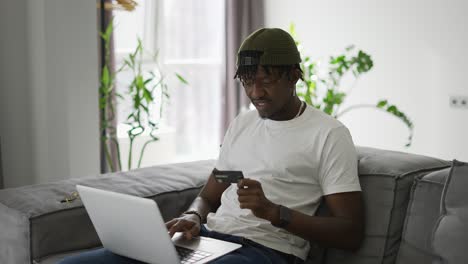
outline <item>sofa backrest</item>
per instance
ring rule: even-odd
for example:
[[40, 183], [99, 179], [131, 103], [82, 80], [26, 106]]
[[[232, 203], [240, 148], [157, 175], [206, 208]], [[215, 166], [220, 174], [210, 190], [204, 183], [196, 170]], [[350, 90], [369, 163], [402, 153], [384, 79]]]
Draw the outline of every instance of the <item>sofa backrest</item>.
[[[99, 245], [99, 240], [80, 201], [77, 200], [71, 203], [61, 203], [64, 197], [75, 191], [75, 185], [79, 184], [156, 199], [166, 220], [179, 215], [193, 200], [205, 182], [214, 165], [214, 161], [199, 161], [197, 162], [159, 166], [118, 173], [75, 179], [47, 184], [28, 186], [12, 189], [0, 190], [0, 263], [27, 263], [35, 260], [39, 262], [53, 254], [93, 247]], [[328, 249], [316, 259], [323, 259], [318, 263], [358, 263], [363, 264], [394, 263], [399, 247], [411, 187], [414, 179], [449, 166], [449, 162], [424, 156], [370, 148], [358, 147], [359, 161], [359, 172], [366, 212], [366, 223], [365, 238], [361, 249], [356, 252]]]

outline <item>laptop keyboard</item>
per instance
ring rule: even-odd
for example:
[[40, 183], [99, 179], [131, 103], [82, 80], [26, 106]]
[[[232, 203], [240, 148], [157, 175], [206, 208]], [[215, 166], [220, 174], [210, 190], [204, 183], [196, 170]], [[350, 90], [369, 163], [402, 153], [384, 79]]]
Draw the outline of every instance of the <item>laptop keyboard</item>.
[[199, 261], [212, 255], [211, 253], [206, 252], [198, 250], [193, 250], [186, 248], [176, 246], [176, 250], [178, 254], [182, 264], [189, 263], [195, 263]]

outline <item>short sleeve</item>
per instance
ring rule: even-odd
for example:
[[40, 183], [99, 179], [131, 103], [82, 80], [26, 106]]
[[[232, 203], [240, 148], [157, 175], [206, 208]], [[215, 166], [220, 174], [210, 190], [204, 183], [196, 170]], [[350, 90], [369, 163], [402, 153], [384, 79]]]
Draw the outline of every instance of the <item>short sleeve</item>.
[[345, 192], [361, 191], [361, 189], [358, 177], [358, 160], [357, 155], [353, 141], [348, 129], [344, 125], [331, 130], [327, 137], [322, 149], [319, 171], [319, 178], [323, 193], [323, 195]]

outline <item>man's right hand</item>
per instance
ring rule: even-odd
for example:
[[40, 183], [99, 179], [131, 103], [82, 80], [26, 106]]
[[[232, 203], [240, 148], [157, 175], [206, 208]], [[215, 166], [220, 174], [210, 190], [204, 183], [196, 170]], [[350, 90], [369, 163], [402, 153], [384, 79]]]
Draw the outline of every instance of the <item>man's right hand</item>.
[[183, 232], [184, 237], [189, 240], [199, 235], [201, 226], [200, 220], [198, 216], [194, 214], [183, 214], [183, 215], [177, 218], [175, 218], [171, 220], [166, 223], [166, 227], [168, 230], [171, 237], [177, 232]]
[[[215, 212], [220, 205], [222, 193], [231, 185], [227, 183], [218, 183], [212, 173], [202, 190], [189, 207], [187, 212], [194, 211], [199, 213], [201, 217], [206, 218], [209, 212]], [[177, 218], [175, 218], [166, 223], [166, 227], [171, 237], [173, 236], [175, 232], [183, 232], [185, 238], [190, 239], [200, 235], [201, 219], [195, 214], [191, 214], [187, 213]]]

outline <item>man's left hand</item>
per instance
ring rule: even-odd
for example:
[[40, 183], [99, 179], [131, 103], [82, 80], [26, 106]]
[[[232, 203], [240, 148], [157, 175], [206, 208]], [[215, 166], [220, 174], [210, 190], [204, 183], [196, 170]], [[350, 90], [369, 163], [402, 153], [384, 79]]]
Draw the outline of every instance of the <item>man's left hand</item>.
[[264, 193], [260, 182], [251, 179], [245, 178], [238, 182], [238, 189], [237, 194], [241, 209], [250, 209], [255, 216], [261, 218], [268, 220], [272, 222], [277, 220], [279, 217], [279, 206], [267, 199]]

